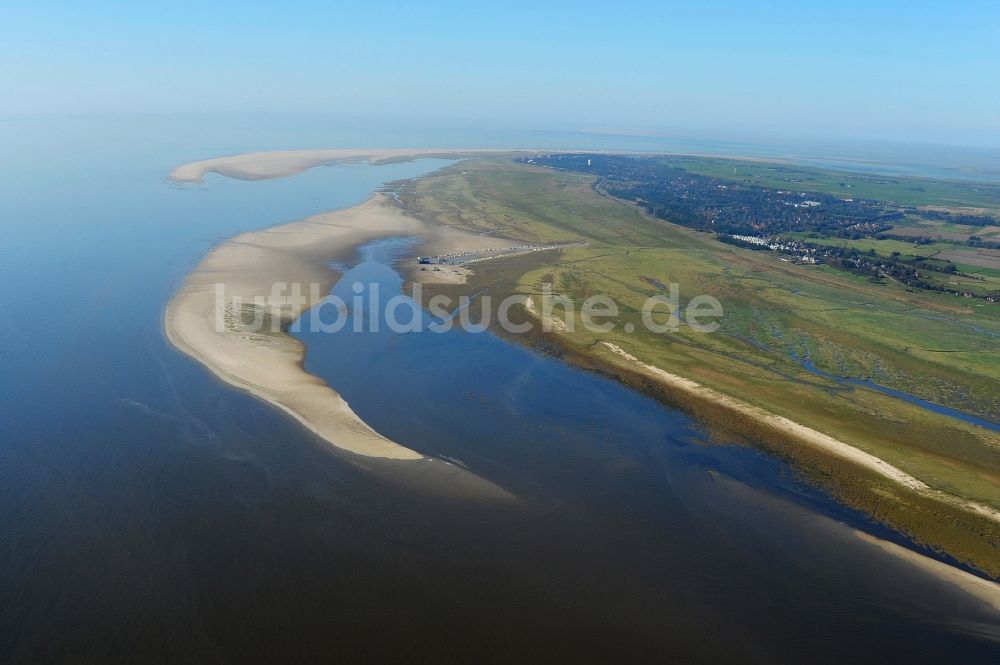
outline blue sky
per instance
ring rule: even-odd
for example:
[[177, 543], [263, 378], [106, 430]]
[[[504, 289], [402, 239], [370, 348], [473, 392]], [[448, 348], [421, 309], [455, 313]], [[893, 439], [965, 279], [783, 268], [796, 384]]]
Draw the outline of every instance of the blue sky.
[[350, 5], [328, 2], [274, 3], [190, 2], [144, 3], [0, 2], [0, 116], [45, 113], [324, 113], [333, 116], [413, 122], [634, 133], [677, 132], [699, 135], [878, 139], [1000, 146], [1000, 2], [790, 2], [522, 3], [420, 2], [406, 8], [372, 0]]

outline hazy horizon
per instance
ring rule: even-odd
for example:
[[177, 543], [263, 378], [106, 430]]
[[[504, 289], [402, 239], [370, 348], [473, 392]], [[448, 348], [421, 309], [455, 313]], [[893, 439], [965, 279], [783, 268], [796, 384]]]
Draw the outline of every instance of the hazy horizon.
[[471, 148], [620, 151], [764, 159], [849, 172], [1000, 183], [1000, 148], [891, 141], [840, 140], [670, 132], [648, 133], [550, 127], [477, 126], [468, 122], [384, 120], [317, 114], [259, 114], [249, 113], [125, 114], [55, 114], [0, 117], [0, 138], [7, 158], [0, 168], [9, 173], [21, 172], [32, 162], [46, 169], [68, 151], [118, 153], [127, 162], [136, 144], [161, 146], [174, 156], [159, 167], [165, 173], [180, 163], [223, 155], [257, 151], [345, 147], [366, 148]]
[[824, 10], [783, 0], [763, 9], [726, 1], [692, 7], [670, 2], [611, 9], [587, 3], [557, 4], [542, 8], [515, 2], [470, 13], [452, 1], [405, 9], [376, 2], [360, 7], [328, 7], [312, 1], [282, 10], [221, 3], [206, 6], [183, 2], [158, 10], [116, 3], [83, 9], [67, 3], [13, 3], [0, 10], [0, 81], [6, 92], [0, 117], [72, 114], [161, 114], [208, 113], [237, 119], [246, 115], [325, 115], [395, 128], [402, 124], [521, 131], [559, 131], [647, 136], [656, 135], [763, 140], [876, 141], [1000, 148], [1000, 79], [993, 70], [1000, 57], [1000, 9], [993, 3], [965, 3], [960, 10], [922, 2], [847, 2]]

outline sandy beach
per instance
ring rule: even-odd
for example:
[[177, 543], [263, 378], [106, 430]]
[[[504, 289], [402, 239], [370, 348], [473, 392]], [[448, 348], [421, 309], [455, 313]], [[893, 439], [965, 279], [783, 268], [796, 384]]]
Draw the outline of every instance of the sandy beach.
[[[509, 498], [504, 490], [446, 462], [430, 458], [386, 438], [364, 423], [336, 391], [303, 368], [304, 344], [282, 330], [325, 296], [339, 275], [326, 265], [333, 257], [344, 256], [366, 241], [389, 236], [414, 236], [422, 239], [421, 251], [437, 254], [494, 247], [501, 241], [449, 229], [430, 229], [421, 221], [405, 214], [389, 195], [375, 194], [366, 203], [352, 208], [319, 214], [298, 222], [240, 235], [212, 250], [186, 280], [165, 309], [164, 327], [171, 344], [208, 367], [217, 377], [284, 410], [310, 430], [340, 450], [363, 458], [400, 461], [415, 465], [421, 486], [432, 487], [436, 479], [489, 498]], [[286, 295], [297, 285], [303, 297], [298, 303], [288, 298], [270, 298], [275, 283], [287, 284]], [[233, 296], [242, 298], [242, 311], [235, 311]], [[256, 317], [264, 323], [263, 327], [247, 325]], [[219, 285], [224, 285], [225, 299], [218, 298]]]
[[977, 576], [960, 569], [888, 541], [854, 529], [853, 534], [858, 538], [895, 556], [911, 565], [949, 582], [962, 589], [967, 593], [977, 598], [1000, 613], [1000, 584]]

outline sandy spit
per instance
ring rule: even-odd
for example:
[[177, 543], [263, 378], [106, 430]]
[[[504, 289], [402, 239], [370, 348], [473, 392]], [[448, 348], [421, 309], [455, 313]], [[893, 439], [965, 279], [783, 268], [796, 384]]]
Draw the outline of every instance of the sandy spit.
[[[338, 275], [326, 266], [328, 261], [378, 237], [413, 236], [422, 238], [422, 249], [439, 253], [474, 250], [496, 245], [499, 240], [448, 229], [430, 229], [422, 221], [405, 214], [390, 196], [378, 193], [361, 206], [319, 214], [301, 221], [240, 235], [213, 249], [189, 276], [167, 306], [164, 317], [165, 334], [175, 347], [203, 364], [221, 379], [284, 410], [314, 433], [342, 451], [373, 460], [395, 460], [420, 465], [411, 476], [420, 478], [420, 486], [431, 487], [435, 478], [489, 498], [510, 498], [504, 490], [454, 465], [422, 455], [379, 434], [357, 416], [346, 401], [326, 383], [303, 368], [304, 344], [281, 330], [325, 297]], [[297, 285], [304, 298], [297, 303], [286, 297], [272, 298], [274, 283], [287, 284], [284, 295]], [[241, 308], [233, 306], [234, 295], [244, 299]], [[265, 326], [248, 325], [258, 316]], [[219, 288], [225, 288], [225, 298], [218, 298]]]

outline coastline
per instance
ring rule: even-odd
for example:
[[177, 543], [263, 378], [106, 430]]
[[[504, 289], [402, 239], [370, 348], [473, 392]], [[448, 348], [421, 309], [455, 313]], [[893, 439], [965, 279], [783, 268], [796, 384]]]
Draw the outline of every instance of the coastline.
[[[791, 439], [823, 453], [840, 459], [874, 473], [924, 497], [942, 502], [1000, 524], [1000, 512], [991, 506], [958, 497], [933, 488], [926, 483], [878, 457], [840, 440], [787, 418], [752, 405], [686, 378], [642, 361], [614, 343], [602, 341], [590, 348], [595, 349], [602, 345], [607, 353], [590, 353], [592, 360], [639, 373], [668, 389], [673, 390], [755, 422], [761, 427], [779, 432]], [[543, 315], [529, 296], [524, 306], [526, 313], [535, 318], [541, 327], [547, 325], [555, 332], [565, 332], [567, 327], [564, 321], [555, 315]]]
[[[362, 421], [341, 396], [319, 379], [307, 373], [302, 365], [306, 347], [288, 334], [268, 335], [266, 340], [241, 340], [231, 334], [203, 337], [214, 318], [210, 303], [215, 294], [205, 288], [225, 277], [245, 296], [266, 295], [274, 281], [322, 284], [320, 292], [324, 296], [338, 277], [325, 262], [375, 238], [403, 235], [420, 237], [424, 253], [444, 253], [495, 245], [499, 240], [418, 219], [387, 194], [375, 194], [365, 203], [353, 208], [320, 214], [301, 221], [241, 235], [214, 249], [188, 278], [166, 308], [164, 327], [171, 344], [208, 367], [220, 379], [244, 390], [285, 411], [314, 433], [343, 452], [365, 459], [364, 465], [384, 464], [387, 474], [407, 467], [398, 477], [420, 477], [421, 487], [440, 492], [446, 472], [448, 484], [466, 485], [491, 498], [512, 498], [505, 491], [471, 473], [440, 460], [430, 458], [379, 435]], [[839, 447], [817, 439], [803, 442], [875, 473], [908, 489], [965, 510], [973, 507], [954, 497], [946, 496], [880, 459], [832, 439]], [[605, 363], [635, 370], [658, 382], [708, 398], [700, 384], [681, 385], [621, 351], [608, 347]], [[899, 547], [926, 570], [954, 582], [966, 575], [960, 569]], [[257, 178], [278, 177], [310, 168], [301, 152], [280, 157], [281, 166], [263, 177], [263, 169], [250, 170]], [[970, 575], [976, 588], [998, 604], [1000, 586]], [[802, 426], [790, 421], [768, 424], [785, 430], [785, 435], [802, 440]], [[311, 300], [297, 311], [274, 311], [286, 325], [315, 305]], [[314, 165], [330, 161], [330, 151], [317, 151], [307, 158]], [[989, 508], [978, 506], [978, 515], [997, 523], [1000, 514]], [[262, 368], [275, 369], [275, 374], [261, 378]], [[411, 269], [408, 282], [422, 277]], [[884, 548], [883, 541], [870, 537], [872, 544]], [[454, 284], [464, 283], [464, 274], [450, 281]], [[202, 173], [216, 170], [199, 165]]]
[[956, 567], [929, 557], [886, 540], [855, 529], [851, 531], [855, 537], [896, 557], [910, 565], [920, 569], [961, 589], [968, 594], [978, 599], [1000, 613], [1000, 584], [972, 574]]
[[[409, 236], [421, 238], [421, 250], [437, 253], [473, 250], [497, 245], [498, 239], [447, 229], [434, 229], [404, 212], [389, 194], [376, 193], [360, 206], [317, 214], [304, 220], [241, 234], [214, 248], [188, 276], [167, 305], [163, 319], [164, 334], [174, 347], [198, 361], [223, 381], [276, 406], [333, 447], [370, 465], [376, 462], [406, 463], [420, 486], [434, 491], [505, 500], [512, 498], [505, 490], [470, 472], [433, 457], [429, 457], [382, 436], [363, 421], [334, 389], [304, 369], [305, 345], [286, 332], [289, 325], [320, 302], [340, 276], [326, 264], [334, 257], [344, 256], [366, 242], [382, 237]], [[268, 302], [274, 284], [300, 287], [303, 297], [300, 302]], [[249, 330], [243, 323], [248, 313], [264, 324]], [[220, 283], [225, 289], [224, 309], [217, 301]], [[234, 297], [243, 299], [240, 312], [231, 304]], [[298, 168], [302, 163], [294, 160], [285, 163], [285, 168]]]
[[763, 426], [783, 431], [795, 440], [873, 472], [919, 494], [951, 504], [959, 508], [976, 514], [1000, 524], [1000, 511], [980, 503], [961, 499], [932, 488], [927, 484], [878, 457], [861, 450], [847, 443], [781, 416], [748, 404], [681, 376], [673, 374], [642, 361], [615, 344], [604, 341], [603, 345], [615, 358], [614, 363], [623, 361], [666, 386], [714, 403], [719, 406], [757, 421]]
[[[701, 410], [687, 408], [698, 403], [708, 403], [783, 434], [785, 440], [803, 445], [828, 459], [839, 459], [854, 468], [867, 471], [915, 494], [964, 512], [973, 514], [993, 524], [1000, 523], [1000, 513], [991, 507], [941, 492], [883, 460], [836, 439], [795, 422], [742, 402], [686, 378], [645, 363], [613, 344], [604, 341], [594, 346], [595, 352], [582, 356], [563, 346], [549, 333], [541, 333], [542, 337], [556, 344], [550, 348], [536, 339], [526, 345], [551, 354], [553, 348], [562, 361], [589, 371], [595, 371], [632, 389], [656, 399], [669, 408], [679, 408], [702, 420]], [[918, 569], [960, 589], [1000, 613], [1000, 580], [973, 573], [961, 567], [856, 528], [850, 528], [850, 534], [873, 547], [896, 557], [904, 564]], [[544, 318], [529, 296], [524, 311], [541, 324]], [[909, 531], [887, 523], [891, 529], [922, 545], [929, 544]], [[562, 330], [566, 324], [553, 315], [548, 321], [555, 333]], [[628, 375], [643, 376], [647, 381], [638, 383], [626, 379]], [[690, 396], [691, 402], [686, 404], [675, 397], [679, 394]], [[931, 546], [938, 553], [953, 556], [948, 550]], [[506, 339], [517, 344], [516, 337], [499, 332]], [[666, 389], [666, 393], [650, 388], [650, 384]], [[869, 511], [862, 510], [872, 518], [881, 521]], [[971, 562], [954, 559], [966, 566]], [[979, 573], [988, 574], [980, 566]], [[797, 467], [798, 461], [788, 462]], [[604, 352], [596, 351], [603, 346]]]
[[[791, 413], [764, 410], [764, 418], [713, 398], [722, 393], [713, 387], [712, 394], [670, 381], [601, 345], [599, 337], [561, 333], [562, 321], [553, 316], [550, 333], [537, 324], [529, 335], [512, 335], [495, 325], [494, 332], [507, 340], [615, 380], [674, 409], [682, 410], [705, 424], [712, 435], [752, 445], [780, 459], [843, 504], [908, 537], [914, 543], [931, 549], [994, 580], [1000, 573], [995, 554], [1000, 512], [977, 493], [957, 494], [935, 481], [939, 479], [900, 465], [898, 458], [883, 456], [833, 432], [800, 421]], [[543, 195], [519, 190], [513, 167], [477, 169], [473, 161], [460, 169], [452, 167], [414, 182], [400, 194], [405, 205], [423, 219], [458, 228], [505, 229], [514, 238]], [[496, 299], [515, 294], [529, 297], [537, 292], [540, 281], [555, 281], [559, 275], [547, 273], [583, 260], [574, 255], [548, 263], [527, 257], [477, 270], [465, 290], [446, 286], [430, 292], [456, 297], [466, 292], [489, 289]], [[586, 221], [591, 214], [626, 223], [624, 214], [615, 218], [606, 205], [622, 203], [604, 196], [576, 204], [575, 191], [556, 176], [541, 179], [538, 190], [550, 191], [558, 205]], [[571, 221], [558, 217], [549, 224], [541, 220], [524, 240], [541, 242], [549, 235], [562, 239], [558, 232]], [[495, 220], [477, 218], [472, 226], [460, 215], [457, 202], [467, 200], [476, 208], [494, 211]], [[518, 312], [528, 320], [544, 323], [530, 299]], [[604, 227], [583, 224], [582, 237], [601, 239]], [[607, 290], [618, 284], [616, 278], [591, 268]], [[589, 196], [591, 185], [579, 185], [581, 196]], [[643, 245], [645, 238], [632, 241], [632, 245]], [[738, 400], [748, 406], [753, 404], [742, 397]], [[711, 385], [697, 380], [698, 388]], [[607, 340], [622, 346], [614, 337]]]

